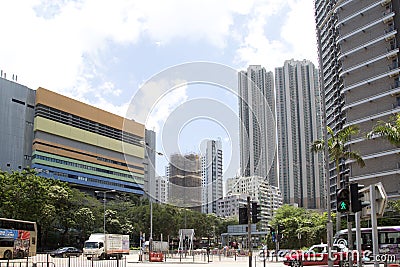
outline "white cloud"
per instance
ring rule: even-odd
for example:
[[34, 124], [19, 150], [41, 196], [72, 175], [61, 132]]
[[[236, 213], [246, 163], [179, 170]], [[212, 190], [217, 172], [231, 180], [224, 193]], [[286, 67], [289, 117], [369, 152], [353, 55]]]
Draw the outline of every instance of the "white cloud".
[[186, 81], [177, 79], [175, 80], [162, 79], [156, 80], [154, 77], [154, 80], [150, 80], [143, 84], [130, 101], [127, 111], [124, 116], [130, 119], [134, 119], [139, 122], [145, 124], [146, 128], [151, 129], [157, 132], [162, 128], [162, 125], [174, 109], [180, 104], [184, 102], [188, 99], [186, 92], [187, 86]]
[[129, 1], [125, 0], [105, 1], [92, 0], [72, 1], [5, 1], [0, 10], [0, 25], [2, 25], [2, 34], [8, 42], [2, 42], [1, 56], [3, 67], [11, 72], [18, 73], [21, 81], [29, 86], [35, 87], [42, 85], [50, 89], [58, 91], [75, 86], [77, 78], [87, 71], [86, 60], [98, 64], [97, 55], [111, 43], [120, 44], [136, 43], [141, 36], [146, 35], [155, 41], [164, 44], [169, 42], [175, 38], [180, 38], [197, 41], [204, 40], [220, 47], [225, 46], [225, 39], [229, 34], [229, 28], [233, 23], [233, 13], [241, 13], [245, 6], [239, 0], [230, 2], [226, 1], [217, 2], [212, 0], [184, 1], [175, 0], [171, 1], [158, 0], [148, 1]]
[[[248, 21], [247, 26], [248, 31], [247, 35], [243, 38], [241, 47], [237, 51], [237, 61], [243, 62], [245, 66], [252, 64], [259, 64], [272, 71], [277, 67], [283, 66], [285, 60], [288, 60], [293, 58], [297, 60], [308, 59], [317, 64], [316, 55], [316, 43], [313, 8], [313, 1], [307, 0], [293, 0], [291, 1], [274, 1], [257, 3], [254, 8], [259, 10], [251, 13], [255, 15]], [[282, 23], [281, 29], [273, 29], [281, 34], [275, 35], [266, 31], [267, 26], [279, 27]], [[280, 18], [281, 22], [271, 21], [272, 15], [281, 14]], [[288, 9], [288, 13], [283, 13], [286, 9]]]
[[[120, 60], [111, 54], [111, 62], [104, 62], [103, 56], [105, 51], [116, 45], [128, 46], [136, 43], [143, 38], [149, 38], [152, 43], [162, 47], [171, 44], [176, 40], [194, 42], [206, 42], [220, 49], [232, 49], [231, 44], [227, 44], [228, 40], [242, 41], [242, 45], [237, 51], [237, 60], [246, 64], [261, 64], [270, 69], [283, 64], [283, 60], [293, 58], [310, 58], [313, 54], [310, 44], [303, 41], [312, 37], [313, 27], [312, 1], [308, 0], [287, 1], [277, 0], [253, 0], [249, 1], [235, 0], [216, 1], [212, 0], [194, 0], [190, 1], [178, 0], [116, 0], [112, 1], [100, 0], [21, 0], [19, 1], [3, 1], [0, 11], [0, 22], [3, 39], [0, 51], [0, 66], [10, 78], [13, 73], [18, 74], [18, 82], [35, 89], [39, 86], [62, 93], [79, 100], [96, 105], [101, 103], [101, 108], [109, 106], [112, 111], [117, 109], [106, 96], [112, 95], [119, 96], [122, 89], [116, 89], [113, 81], [106, 80], [102, 73], [108, 70], [110, 64]], [[269, 36], [264, 30], [267, 23], [274, 23], [267, 20], [288, 5], [291, 9], [287, 16], [283, 16], [282, 38]], [[246, 28], [245, 34], [240, 30]]]
[[168, 92], [160, 98], [157, 101], [152, 108], [150, 113], [149, 113], [145, 124], [147, 129], [151, 129], [159, 133], [162, 126], [165, 121], [166, 121], [169, 116], [173, 111], [175, 109], [181, 104], [187, 101], [188, 97], [186, 93], [187, 85], [183, 85]]
[[291, 45], [290, 50], [293, 55], [292, 58], [299, 60], [306, 59], [311, 60], [318, 68], [317, 49], [317, 41], [315, 29], [314, 10], [313, 1], [307, 0], [300, 0], [296, 1], [289, 1], [290, 11], [287, 16], [287, 19], [282, 28], [281, 35], [283, 39]]

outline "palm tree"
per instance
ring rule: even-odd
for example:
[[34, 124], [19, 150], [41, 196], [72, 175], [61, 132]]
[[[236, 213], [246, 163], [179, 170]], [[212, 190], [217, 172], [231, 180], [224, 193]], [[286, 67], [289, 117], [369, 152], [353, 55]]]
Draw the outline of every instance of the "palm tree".
[[[361, 156], [358, 152], [350, 151], [347, 148], [346, 144], [350, 139], [352, 135], [356, 135], [359, 131], [358, 127], [353, 125], [354, 126], [348, 126], [340, 130], [335, 133], [328, 125], [327, 127], [328, 137], [328, 149], [329, 155], [331, 160], [335, 162], [337, 178], [337, 188], [340, 189], [340, 161], [343, 159], [351, 159], [356, 161], [359, 166], [364, 167], [365, 163]], [[325, 146], [325, 142], [322, 138], [321, 140], [316, 140], [312, 145], [311, 150], [314, 152], [324, 151]], [[340, 230], [340, 214], [337, 214], [337, 218], [336, 231]], [[329, 196], [329, 184], [328, 187], [328, 198]]]
[[385, 138], [391, 143], [396, 146], [400, 146], [400, 114], [396, 114], [395, 116], [391, 117], [389, 121], [387, 122], [379, 121], [377, 125], [373, 127], [372, 131], [367, 134], [367, 138], [370, 139], [374, 138], [378, 136], [381, 136]]

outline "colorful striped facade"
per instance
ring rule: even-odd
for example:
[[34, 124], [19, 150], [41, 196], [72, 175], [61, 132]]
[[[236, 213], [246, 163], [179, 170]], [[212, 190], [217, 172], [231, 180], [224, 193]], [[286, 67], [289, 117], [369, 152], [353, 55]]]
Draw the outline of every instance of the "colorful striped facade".
[[143, 144], [145, 136], [145, 130], [144, 125], [124, 118], [94, 107], [39, 87], [36, 91], [33, 146], [32, 153], [32, 168], [39, 170], [39, 175], [67, 182], [84, 191], [103, 190], [113, 189], [117, 191], [143, 195], [145, 154]]

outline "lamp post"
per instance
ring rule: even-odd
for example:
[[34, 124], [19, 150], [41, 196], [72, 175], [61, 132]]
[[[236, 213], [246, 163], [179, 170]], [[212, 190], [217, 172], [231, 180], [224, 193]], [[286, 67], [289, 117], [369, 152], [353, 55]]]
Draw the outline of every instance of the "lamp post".
[[[153, 232], [153, 209], [152, 200], [153, 196], [148, 192], [147, 193], [149, 199], [150, 209], [150, 227], [149, 246], [149, 254], [152, 250], [152, 246]], [[143, 140], [141, 140], [140, 143], [147, 149], [151, 151], [157, 155], [162, 156], [163, 156], [163, 153], [156, 151], [154, 148], [150, 147], [148, 143]], [[148, 191], [150, 191], [150, 184], [149, 186], [150, 181], [150, 177], [149, 176], [148, 187]], [[143, 164], [148, 165], [147, 161]], [[154, 159], [155, 161], [155, 158]], [[155, 165], [155, 162], [154, 163]], [[148, 174], [148, 171], [147, 172]]]
[[105, 236], [106, 233], [106, 213], [105, 215], [106, 207], [106, 193], [116, 192], [116, 190], [109, 190], [107, 191], [95, 191], [96, 194], [101, 193], [103, 193], [103, 205], [104, 209], [103, 214], [103, 232]]

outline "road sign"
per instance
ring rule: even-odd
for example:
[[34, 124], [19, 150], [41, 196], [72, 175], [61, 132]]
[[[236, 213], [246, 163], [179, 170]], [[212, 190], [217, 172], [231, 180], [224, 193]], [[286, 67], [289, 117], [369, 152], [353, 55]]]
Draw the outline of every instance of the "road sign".
[[387, 204], [387, 195], [385, 190], [381, 182], [374, 184], [373, 189], [374, 187], [376, 197], [375, 199], [371, 199], [370, 195], [371, 197], [370, 187], [366, 187], [360, 190], [364, 195], [364, 200], [372, 202], [370, 206], [363, 208], [361, 215], [362, 218], [369, 218], [371, 215], [371, 205], [374, 205], [375, 205], [375, 208], [377, 217], [382, 217]]

